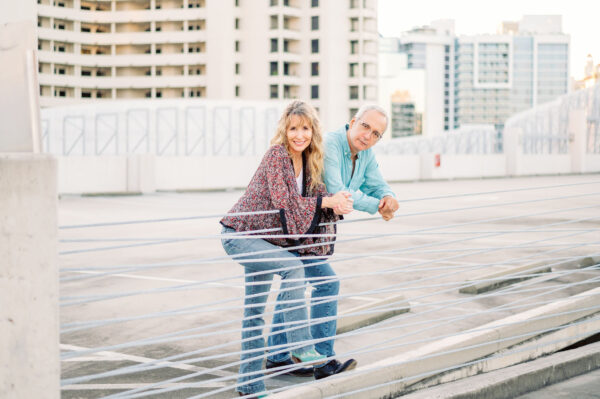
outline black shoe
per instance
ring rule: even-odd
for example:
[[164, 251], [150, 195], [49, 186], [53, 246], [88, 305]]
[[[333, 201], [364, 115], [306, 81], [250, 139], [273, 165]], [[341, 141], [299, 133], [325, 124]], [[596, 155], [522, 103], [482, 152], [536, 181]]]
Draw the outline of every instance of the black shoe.
[[336, 374], [346, 371], [354, 369], [357, 365], [357, 361], [354, 359], [350, 359], [343, 363], [341, 363], [335, 359], [332, 359], [323, 366], [319, 367], [314, 367], [314, 376], [316, 380], [321, 379]]
[[[297, 368], [284, 373], [282, 374], [304, 377], [308, 377], [313, 376], [313, 367], [305, 367], [301, 368]], [[267, 370], [274, 368], [285, 366], [295, 366], [296, 364], [290, 358], [282, 362], [274, 362], [268, 359], [267, 358], [266, 365]], [[278, 371], [284, 371], [283, 370]]]

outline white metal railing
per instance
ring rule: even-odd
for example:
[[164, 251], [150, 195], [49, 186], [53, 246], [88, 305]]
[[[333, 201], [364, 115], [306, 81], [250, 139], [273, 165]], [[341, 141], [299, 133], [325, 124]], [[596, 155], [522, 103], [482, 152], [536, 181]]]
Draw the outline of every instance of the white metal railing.
[[568, 146], [570, 138], [568, 129], [570, 112], [576, 110], [584, 110], [587, 127], [586, 153], [600, 154], [600, 84], [595, 86], [564, 95], [551, 102], [540, 105], [511, 117], [505, 124], [506, 128], [519, 127], [522, 131], [522, 148], [524, 154], [565, 154], [569, 151]]
[[44, 150], [60, 156], [83, 155], [122, 155], [145, 154], [181, 156], [200, 155], [256, 155], [264, 152], [275, 129], [282, 105], [278, 102], [257, 102], [231, 101], [224, 103], [217, 101], [184, 99], [155, 101], [135, 100], [115, 101], [85, 105], [48, 108], [41, 110]]
[[434, 153], [441, 154], [494, 154], [502, 152], [502, 140], [492, 125], [476, 125], [464, 127], [458, 130], [450, 131], [438, 135], [428, 136], [414, 136], [402, 138], [395, 138], [385, 142], [380, 143], [373, 148], [378, 153], [394, 155]]

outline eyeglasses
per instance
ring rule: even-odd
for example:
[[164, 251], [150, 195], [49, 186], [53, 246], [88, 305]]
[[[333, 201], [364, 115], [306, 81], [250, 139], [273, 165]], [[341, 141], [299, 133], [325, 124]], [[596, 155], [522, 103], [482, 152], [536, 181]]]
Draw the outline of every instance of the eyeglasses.
[[380, 140], [382, 138], [383, 134], [373, 129], [369, 124], [364, 121], [360, 119], [358, 119], [359, 124], [363, 130], [368, 131], [369, 131], [369, 136], [370, 138], [374, 137], [376, 140]]

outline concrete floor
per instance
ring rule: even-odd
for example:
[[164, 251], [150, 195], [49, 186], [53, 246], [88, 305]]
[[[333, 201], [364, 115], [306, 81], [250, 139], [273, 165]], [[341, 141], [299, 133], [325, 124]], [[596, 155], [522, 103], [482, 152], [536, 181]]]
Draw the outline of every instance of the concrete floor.
[[555, 399], [595, 399], [600, 398], [600, 369], [556, 384], [554, 384], [540, 390], [520, 396], [516, 399], [546, 399], [550, 398]]
[[[338, 244], [331, 264], [342, 279], [340, 311], [399, 294], [408, 299], [412, 311], [335, 341], [338, 358], [355, 357], [361, 366], [406, 351], [443, 335], [461, 331], [534, 307], [534, 302], [556, 299], [597, 287], [598, 271], [563, 270], [571, 274], [536, 284], [540, 291], [485, 298], [458, 293], [458, 288], [468, 280], [517, 265], [600, 253], [600, 175], [589, 175], [404, 183], [391, 185], [402, 202], [396, 218], [386, 223], [380, 219], [363, 221], [371, 215], [354, 211], [339, 228]], [[61, 240], [93, 239], [122, 241], [61, 242], [61, 278], [74, 280], [61, 282], [61, 322], [64, 329], [75, 327], [74, 323], [135, 317], [140, 319], [62, 333], [63, 352], [103, 347], [105, 351], [62, 361], [62, 379], [86, 375], [199, 350], [195, 356], [209, 357], [186, 365], [99, 379], [63, 388], [63, 398], [93, 398], [215, 367], [223, 368], [180, 383], [207, 381], [221, 376], [229, 379], [152, 397], [188, 397], [223, 388], [223, 392], [210, 397], [228, 398], [234, 396], [232, 386], [237, 369], [239, 332], [243, 292], [242, 267], [226, 257], [218, 238], [220, 228], [217, 217], [210, 218], [60, 230]], [[241, 195], [240, 191], [192, 193], [161, 193], [139, 196], [62, 196], [59, 206], [60, 226], [220, 214], [226, 212]], [[267, 379], [269, 390], [309, 381], [309, 379], [279, 377]], [[186, 330], [184, 334], [141, 346], [121, 347], [128, 342], [174, 334]], [[523, 307], [478, 313], [517, 301]], [[111, 298], [82, 304], [77, 302], [95, 296], [115, 295]], [[509, 190], [558, 185], [563, 187], [526, 191]], [[148, 242], [122, 240], [164, 240], [158, 245], [144, 245]], [[447, 196], [468, 193], [488, 193], [479, 195]], [[567, 283], [582, 283], [567, 289]], [[453, 315], [453, 321], [438, 321]], [[116, 269], [117, 275], [103, 275]], [[451, 304], [464, 298], [467, 302]], [[137, 246], [109, 248], [133, 244]], [[68, 253], [88, 249], [94, 251]]]

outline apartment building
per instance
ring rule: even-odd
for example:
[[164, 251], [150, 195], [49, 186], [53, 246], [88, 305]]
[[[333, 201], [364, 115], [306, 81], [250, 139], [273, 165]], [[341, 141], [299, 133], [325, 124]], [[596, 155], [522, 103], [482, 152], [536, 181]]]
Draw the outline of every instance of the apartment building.
[[180, 98], [239, 99], [254, 100], [302, 98], [311, 101], [318, 109], [327, 127], [342, 123], [365, 101], [377, 101], [377, 0], [26, 0], [37, 1], [39, 80], [42, 106], [76, 103], [100, 99]]

